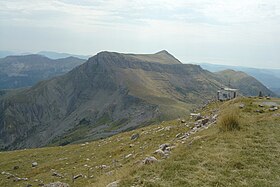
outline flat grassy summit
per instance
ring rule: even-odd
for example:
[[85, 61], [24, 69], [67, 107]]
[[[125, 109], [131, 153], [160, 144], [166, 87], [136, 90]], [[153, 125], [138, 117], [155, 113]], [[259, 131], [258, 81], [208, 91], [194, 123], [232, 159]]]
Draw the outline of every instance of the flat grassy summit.
[[[280, 104], [280, 100], [272, 98], [238, 98], [227, 102], [213, 102], [196, 112], [192, 118], [185, 116], [179, 119], [164, 122], [131, 131], [118, 134], [102, 140], [73, 145], [12, 151], [0, 153], [0, 186], [25, 186], [29, 185], [36, 186], [59, 181], [72, 186], [106, 186], [113, 182], [119, 186], [279, 186], [280, 160], [280, 140], [279, 135], [280, 131], [279, 118], [280, 114], [278, 108]], [[223, 131], [223, 122], [228, 123], [226, 115], [235, 110], [234, 119], [238, 121], [238, 128]]]
[[134, 58], [141, 61], [151, 62], [165, 64], [182, 64], [182, 63], [167, 51], [165, 49], [154, 54], [123, 54], [128, 57]]

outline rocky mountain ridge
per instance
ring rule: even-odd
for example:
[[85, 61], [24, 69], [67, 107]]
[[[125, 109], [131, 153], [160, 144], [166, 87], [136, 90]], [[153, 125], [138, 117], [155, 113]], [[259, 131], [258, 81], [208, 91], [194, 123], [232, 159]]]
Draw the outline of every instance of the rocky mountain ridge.
[[[163, 51], [158, 53], [149, 55], [137, 55], [108, 52], [101, 52], [91, 58], [85, 63], [75, 68], [66, 74], [49, 80], [40, 82], [31, 88], [14, 91], [4, 94], [0, 98], [0, 149], [16, 149], [28, 147], [39, 147], [49, 145], [63, 145], [102, 138], [121, 132], [152, 124], [156, 122], [175, 118], [188, 114], [193, 109], [214, 98], [218, 89], [225, 84], [223, 77], [209, 72], [197, 65], [183, 64], [167, 52]], [[239, 90], [243, 94], [243, 87]]]

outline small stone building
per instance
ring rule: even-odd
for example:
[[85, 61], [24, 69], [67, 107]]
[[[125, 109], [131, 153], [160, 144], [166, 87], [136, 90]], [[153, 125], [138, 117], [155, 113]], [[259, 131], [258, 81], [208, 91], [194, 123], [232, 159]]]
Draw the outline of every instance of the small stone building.
[[218, 100], [223, 101], [229, 100], [233, 99], [237, 97], [238, 91], [237, 89], [227, 88], [223, 88], [217, 92], [217, 96]]

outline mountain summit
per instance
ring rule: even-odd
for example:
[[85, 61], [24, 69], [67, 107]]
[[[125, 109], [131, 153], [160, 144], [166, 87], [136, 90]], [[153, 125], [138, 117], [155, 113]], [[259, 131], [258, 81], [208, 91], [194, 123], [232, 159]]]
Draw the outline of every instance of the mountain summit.
[[[126, 54], [111, 52], [101, 52], [91, 58], [85, 63], [75, 68], [67, 74], [39, 83], [31, 88], [3, 93], [0, 97], [0, 149], [15, 149], [29, 147], [38, 147], [48, 145], [62, 145], [101, 138], [115, 134], [119, 132], [133, 129], [160, 121], [176, 118], [185, 115], [208, 100], [215, 98], [217, 90], [223, 85], [223, 77], [204, 70], [199, 65], [184, 64], [164, 50], [155, 54]], [[241, 87], [240, 92], [244, 92]]]
[[122, 56], [124, 59], [135, 62], [135, 61], [142, 62], [156, 63], [165, 64], [182, 64], [181, 62], [168, 52], [165, 49], [154, 54], [128, 54], [112, 52], [104, 51], [97, 54], [97, 55], [101, 55], [105, 56], [107, 55], [114, 56], [112, 55], [118, 56]]

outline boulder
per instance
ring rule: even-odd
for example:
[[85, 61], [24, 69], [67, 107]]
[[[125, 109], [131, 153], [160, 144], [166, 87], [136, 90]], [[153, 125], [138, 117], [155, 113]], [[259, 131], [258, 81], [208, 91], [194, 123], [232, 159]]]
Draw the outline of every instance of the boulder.
[[207, 118], [205, 118], [201, 120], [202, 125], [204, 125], [209, 122], [209, 119]]
[[155, 151], [154, 154], [156, 154], [162, 157], [166, 157], [167, 156], [163, 150], [159, 149]]
[[202, 117], [200, 113], [196, 113], [198, 114], [194, 113], [189, 114], [191, 115], [191, 117], [195, 119], [195, 121], [202, 119]]
[[69, 184], [60, 182], [59, 181], [57, 182], [46, 184], [45, 183], [44, 187], [70, 187]]
[[177, 133], [175, 137], [178, 138], [181, 136], [181, 133], [178, 133], [178, 135]]
[[15, 177], [14, 180], [14, 182], [23, 181], [27, 181], [29, 179], [27, 178], [23, 178]]
[[135, 140], [139, 138], [140, 135], [137, 133], [135, 135], [134, 133], [131, 137], [131, 140]]
[[37, 167], [38, 165], [38, 163], [37, 162], [33, 162], [32, 165], [32, 167]]
[[195, 127], [199, 127], [198, 128], [202, 126], [202, 119], [199, 120], [194, 123]]
[[130, 144], [129, 146], [130, 148], [134, 147], [134, 144]]
[[260, 113], [264, 113], [264, 110], [255, 110], [255, 112]]
[[159, 148], [163, 151], [165, 151], [167, 147], [171, 147], [169, 146], [171, 145], [166, 143], [159, 146]]
[[239, 106], [240, 109], [244, 108], [245, 106], [242, 102]]
[[215, 120], [218, 118], [218, 114], [214, 114], [216, 115], [213, 115], [212, 119]]
[[102, 164], [104, 165], [96, 166], [97, 170], [98, 168], [101, 169], [107, 169], [111, 167], [106, 165]]
[[169, 126], [165, 127], [166, 132], [167, 131], [170, 131], [172, 127], [170, 126]]
[[52, 175], [53, 176], [61, 178], [63, 178], [63, 175], [57, 172], [53, 172]]
[[84, 176], [82, 174], [78, 174], [78, 175], [73, 176], [74, 181], [75, 180]]
[[151, 156], [150, 157], [146, 157], [143, 161], [144, 164], [152, 164], [158, 161], [155, 157]]
[[125, 156], [126, 159], [132, 156], [132, 154], [129, 154]]
[[119, 182], [121, 181], [115, 181], [113, 182], [108, 184], [106, 187], [118, 187], [119, 186]]
[[274, 106], [276, 107], [273, 107], [269, 108], [269, 111], [274, 111], [278, 110], [278, 107]]
[[194, 119], [197, 121], [203, 118], [200, 114], [199, 116], [198, 116]]

